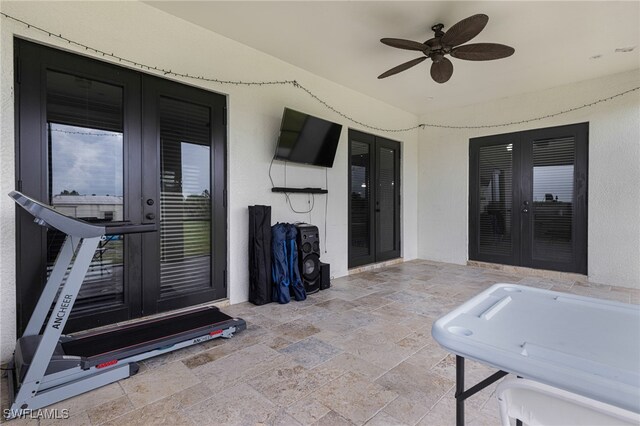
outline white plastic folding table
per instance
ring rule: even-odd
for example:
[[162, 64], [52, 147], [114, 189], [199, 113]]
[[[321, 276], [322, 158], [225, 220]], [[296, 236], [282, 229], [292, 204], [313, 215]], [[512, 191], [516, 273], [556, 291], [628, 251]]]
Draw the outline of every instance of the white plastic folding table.
[[[458, 426], [464, 425], [464, 400], [510, 373], [634, 412], [640, 414], [640, 306], [511, 284], [496, 284], [471, 299], [434, 323], [431, 334], [439, 344], [456, 356], [456, 417]], [[469, 389], [464, 390], [464, 361], [465, 357], [496, 367], [499, 371]]]

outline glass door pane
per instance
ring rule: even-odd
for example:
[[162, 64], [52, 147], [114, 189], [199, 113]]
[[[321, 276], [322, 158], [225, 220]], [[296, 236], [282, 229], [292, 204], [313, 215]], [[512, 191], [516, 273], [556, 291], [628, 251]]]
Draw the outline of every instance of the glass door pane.
[[368, 258], [373, 256], [372, 246], [371, 225], [371, 180], [370, 176], [371, 172], [371, 159], [370, 144], [357, 141], [351, 141], [350, 173], [351, 179], [351, 189], [350, 200], [351, 204], [350, 213], [350, 248], [349, 259], [355, 259]]
[[212, 229], [211, 206], [211, 167], [210, 108], [161, 96], [159, 105], [160, 115], [161, 170], [160, 225], [160, 297], [171, 297], [180, 296], [196, 291], [212, 288], [212, 256], [211, 241]]
[[[124, 220], [123, 149], [123, 88], [82, 77], [53, 71], [47, 71], [48, 189], [49, 204], [66, 215], [92, 222], [105, 222], [120, 221]], [[124, 236], [116, 235], [103, 238], [87, 273], [74, 307], [74, 313], [124, 303]], [[51, 230], [47, 234], [47, 277], [51, 272], [66, 235]]]
[[561, 139], [541, 140], [533, 140], [533, 193], [531, 211], [533, 216], [532, 223], [532, 259], [537, 260], [559, 262], [572, 262], [574, 258], [573, 235], [574, 166], [575, 162], [575, 142], [573, 136]]
[[399, 194], [400, 188], [399, 175], [399, 143], [376, 137], [376, 178], [377, 182], [376, 193], [376, 262], [395, 258], [400, 256], [400, 247], [399, 243], [400, 233], [400, 221]]
[[394, 227], [395, 221], [395, 187], [395, 154], [392, 149], [382, 148], [378, 151], [379, 159], [379, 165], [378, 169], [379, 175], [379, 181], [377, 205], [379, 210], [380, 234], [379, 250], [383, 252], [395, 249], [395, 231]]
[[509, 143], [480, 147], [478, 152], [479, 164], [479, 178], [477, 184], [479, 188], [479, 211], [477, 211], [479, 227], [479, 245], [478, 250], [480, 254], [496, 256], [511, 256], [513, 252], [512, 235], [512, 186], [513, 174], [512, 159], [513, 145]]

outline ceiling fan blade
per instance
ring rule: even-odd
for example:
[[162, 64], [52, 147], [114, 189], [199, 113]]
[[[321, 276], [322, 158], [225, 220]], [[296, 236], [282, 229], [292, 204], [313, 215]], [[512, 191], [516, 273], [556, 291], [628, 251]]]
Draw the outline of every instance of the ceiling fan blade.
[[392, 38], [382, 38], [380, 41], [384, 44], [393, 47], [407, 50], [424, 51], [429, 48], [427, 45], [414, 41], [402, 39]]
[[507, 57], [512, 55], [516, 51], [512, 47], [500, 44], [490, 43], [476, 43], [457, 47], [451, 51], [451, 56], [459, 59], [477, 61], [493, 60]]
[[447, 82], [453, 74], [453, 65], [451, 61], [447, 58], [443, 58], [438, 62], [433, 62], [430, 71], [431, 76], [436, 82], [441, 84]]
[[467, 42], [479, 34], [485, 27], [489, 19], [487, 15], [481, 14], [477, 14], [460, 21], [449, 28], [449, 29], [441, 39], [441, 43], [448, 46], [457, 46]]
[[378, 75], [378, 79], [386, 78], [387, 77], [398, 73], [408, 69], [422, 62], [427, 59], [426, 55], [425, 57], [421, 57], [407, 62], [390, 69], [379, 76]]

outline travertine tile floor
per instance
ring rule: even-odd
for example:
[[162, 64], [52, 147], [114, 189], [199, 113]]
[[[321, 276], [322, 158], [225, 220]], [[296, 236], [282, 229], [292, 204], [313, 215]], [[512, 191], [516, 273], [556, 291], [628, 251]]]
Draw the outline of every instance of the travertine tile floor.
[[[225, 313], [245, 318], [249, 329], [228, 340], [218, 339], [144, 362], [136, 376], [60, 403], [50, 408], [69, 409], [71, 418], [57, 421], [75, 425], [132, 425], [155, 424], [180, 425], [220, 424], [317, 425], [453, 425], [455, 417], [454, 389], [455, 359], [436, 344], [429, 333], [434, 320], [484, 289], [497, 282], [509, 282], [634, 303], [640, 303], [640, 292], [582, 281], [554, 280], [511, 274], [495, 270], [417, 260], [333, 280], [331, 289], [309, 296], [307, 300], [286, 305], [270, 304], [258, 307], [245, 303], [225, 308]], [[474, 425], [499, 425], [497, 403], [494, 396], [495, 383], [467, 401], [467, 423]], [[493, 373], [491, 369], [478, 363], [467, 362], [467, 385]], [[49, 424], [53, 421], [19, 419], [11, 423]], [[3, 380], [2, 407], [6, 407], [6, 380]]]

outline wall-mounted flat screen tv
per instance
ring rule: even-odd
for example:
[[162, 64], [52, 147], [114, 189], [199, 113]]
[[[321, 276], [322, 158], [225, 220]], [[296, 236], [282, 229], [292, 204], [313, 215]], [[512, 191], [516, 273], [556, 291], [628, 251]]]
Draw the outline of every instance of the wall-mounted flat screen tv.
[[287, 108], [284, 110], [276, 152], [274, 158], [281, 160], [326, 167], [332, 167], [340, 137], [342, 125], [325, 120]]

